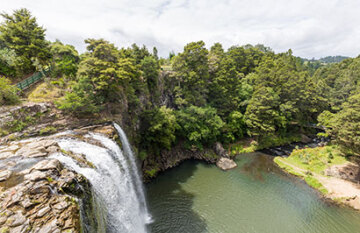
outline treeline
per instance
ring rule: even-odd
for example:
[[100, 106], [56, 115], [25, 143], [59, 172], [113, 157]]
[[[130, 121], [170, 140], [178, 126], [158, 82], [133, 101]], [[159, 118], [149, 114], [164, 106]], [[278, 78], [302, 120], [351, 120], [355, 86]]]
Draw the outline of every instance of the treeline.
[[338, 63], [346, 59], [350, 58], [351, 57], [341, 56], [337, 55], [339, 56], [327, 56], [322, 58], [316, 59], [315, 58], [309, 59], [303, 59], [301, 60], [312, 62], [329, 63]]
[[52, 42], [45, 41], [45, 30], [37, 25], [34, 17], [26, 10], [15, 11], [13, 15], [2, 14], [5, 20], [0, 27], [0, 54], [6, 54], [0, 58], [0, 73], [12, 79], [41, 69], [50, 65], [52, 69], [51, 83], [64, 91], [62, 97], [55, 101], [59, 109], [79, 117], [91, 114], [99, 114], [105, 111], [116, 112], [116, 108], [125, 109], [131, 120], [132, 127], [138, 131], [137, 145], [140, 157], [144, 159], [158, 156], [161, 150], [168, 149], [180, 142], [186, 147], [193, 150], [200, 150], [205, 146], [210, 146], [215, 142], [231, 143], [246, 137], [251, 137], [258, 141], [275, 136], [285, 137], [292, 134], [306, 131], [308, 126], [319, 123], [327, 128], [327, 133], [352, 153], [359, 153], [360, 108], [359, 97], [359, 58], [345, 60], [339, 63], [318, 67], [311, 67], [301, 59], [294, 56], [291, 51], [276, 54], [269, 48], [262, 45], [233, 46], [225, 50], [219, 42], [207, 49], [203, 41], [188, 43], [178, 55], [173, 53], [167, 58], [159, 58], [155, 47], [150, 52], [145, 46], [141, 47], [135, 44], [128, 48], [117, 48], [114, 44], [102, 39], [86, 39], [87, 51], [80, 56], [72, 45], [63, 45], [60, 41]]

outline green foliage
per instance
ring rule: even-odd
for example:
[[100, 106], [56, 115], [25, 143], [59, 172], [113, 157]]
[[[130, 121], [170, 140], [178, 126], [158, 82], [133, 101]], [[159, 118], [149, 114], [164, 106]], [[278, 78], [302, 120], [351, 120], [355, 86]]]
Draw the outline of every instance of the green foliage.
[[251, 80], [254, 84], [255, 89], [246, 111], [246, 122], [249, 128], [249, 133], [256, 136], [273, 134], [276, 132], [285, 133], [295, 126], [302, 126], [315, 121], [317, 116], [324, 108], [324, 99], [317, 93], [315, 84], [299, 61], [293, 56], [291, 50], [289, 52], [277, 55], [267, 55], [257, 69]]
[[78, 64], [80, 60], [78, 53], [74, 47], [75, 46], [69, 45], [65, 45], [61, 43], [61, 42], [57, 40], [57, 41], [51, 44], [50, 47], [50, 51], [52, 55], [53, 59], [53, 63], [51, 73], [52, 71], [52, 76], [57, 77], [59, 77], [63, 75], [74, 78], [76, 74], [78, 68]]
[[1, 45], [0, 48], [0, 75], [3, 75], [9, 77], [15, 77], [16, 75], [16, 67], [17, 65], [20, 61], [18, 57], [16, 55], [15, 51], [8, 48], [1, 48]]
[[6, 126], [12, 131], [10, 132], [19, 132], [23, 130], [28, 125], [27, 122], [25, 122], [21, 120], [14, 120], [10, 122], [8, 122]]
[[26, 9], [22, 9], [18, 10], [15, 10], [12, 15], [4, 13], [0, 15], [5, 19], [0, 26], [0, 40], [5, 46], [7, 48], [15, 52], [18, 59], [15, 65], [17, 70], [23, 74], [34, 72], [36, 68], [34, 62], [44, 65], [49, 61], [50, 55], [48, 47], [48, 43], [45, 39], [45, 30], [37, 24], [35, 17], [32, 17], [30, 12]]
[[179, 125], [178, 134], [186, 139], [189, 145], [194, 146], [201, 149], [203, 145], [208, 145], [216, 141], [220, 134], [220, 130], [224, 125], [224, 123], [218, 115], [216, 109], [209, 107], [201, 107], [191, 106], [184, 109], [177, 111], [176, 115], [177, 117], [177, 121]]
[[231, 155], [235, 155], [245, 153], [249, 153], [266, 148], [274, 147], [279, 146], [290, 144], [290, 143], [297, 142], [301, 141], [301, 135], [295, 134], [286, 134], [288, 135], [279, 136], [275, 135], [271, 136], [262, 137], [259, 141], [251, 140], [248, 138], [242, 139], [233, 144], [229, 145], [229, 150]]
[[175, 89], [175, 93], [176, 97], [175, 104], [179, 106], [187, 106], [191, 105], [202, 106], [206, 104], [206, 100], [208, 91], [207, 84], [209, 78], [208, 63], [208, 51], [205, 47], [205, 43], [202, 41], [197, 42], [193, 42], [188, 44], [184, 47], [184, 51], [177, 56], [173, 58], [173, 68], [176, 72], [176, 79], [178, 80], [178, 84]]
[[132, 44], [131, 48], [124, 49], [121, 51], [122, 55], [123, 56], [128, 57], [134, 59], [136, 64], [140, 64], [145, 57], [147, 57], [151, 56], [151, 54], [148, 50], [144, 44], [141, 48], [136, 44], [135, 43], [133, 44]]
[[345, 157], [343, 157], [338, 147], [334, 146], [325, 146], [327, 147], [309, 148], [294, 150], [289, 157], [284, 160], [291, 163], [302, 169], [316, 173], [320, 174], [324, 173], [325, 170], [328, 166], [338, 164], [342, 164], [347, 161]]
[[154, 97], [154, 99], [157, 99], [159, 95], [158, 87], [159, 67], [158, 61], [153, 57], [151, 56], [146, 56], [141, 62], [141, 69], [143, 73], [143, 76], [147, 84], [147, 87], [150, 93], [152, 93]]
[[301, 149], [297, 149], [292, 152], [290, 156], [286, 158], [277, 157], [273, 160], [282, 168], [288, 172], [297, 176], [301, 177], [312, 187], [316, 189], [325, 194], [328, 192], [323, 186], [316, 178], [316, 176], [323, 176], [327, 167], [334, 165], [347, 163], [347, 159], [343, 157], [338, 147], [334, 146], [325, 146], [327, 147], [322, 147]]
[[19, 102], [19, 98], [17, 94], [18, 90], [19, 91], [17, 87], [12, 85], [9, 79], [0, 76], [0, 106], [3, 105], [8, 105], [15, 104]]
[[319, 190], [321, 193], [326, 194], [328, 193], [327, 189], [314, 177], [310, 175], [306, 175], [304, 179], [307, 184], [315, 189]]
[[222, 129], [222, 133], [223, 141], [227, 143], [233, 142], [237, 139], [243, 138], [246, 133], [246, 126], [244, 117], [242, 113], [238, 111], [234, 111], [229, 114], [227, 121], [226, 122], [226, 123]]
[[[136, 90], [141, 89], [140, 74], [138, 68], [133, 59], [120, 57], [119, 51], [117, 49], [114, 45], [102, 39], [97, 40], [93, 39], [89, 39], [84, 42], [89, 43], [87, 48], [89, 52], [80, 63], [78, 73], [78, 78], [88, 79], [91, 84], [92, 84], [94, 95], [98, 97], [96, 103], [101, 104], [107, 101], [115, 101], [120, 97], [119, 94], [122, 86], [128, 86], [127, 93], [133, 93], [132, 87]], [[127, 85], [131, 82], [132, 86]], [[132, 98], [136, 98], [135, 96], [131, 96]]]
[[60, 101], [56, 102], [58, 108], [65, 111], [75, 115], [91, 114], [99, 111], [100, 109], [96, 104], [92, 86], [88, 79], [82, 78], [77, 83], [72, 86], [72, 91], [65, 94], [65, 95]]
[[151, 178], [155, 177], [155, 175], [159, 172], [159, 168], [158, 167], [154, 167], [156, 168], [153, 168], [149, 170], [145, 170], [145, 174], [149, 177]]
[[98, 112], [104, 104], [117, 101], [122, 98], [127, 98], [130, 109], [138, 104], [137, 92], [142, 92], [144, 87], [144, 83], [140, 78], [140, 70], [134, 59], [130, 57], [123, 57], [118, 49], [112, 44], [102, 39], [89, 39], [85, 41], [88, 45], [87, 48], [88, 52], [83, 56], [78, 69], [76, 82], [71, 85], [71, 92], [66, 93], [65, 97], [58, 104], [60, 109], [76, 114], [82, 114]]
[[277, 110], [277, 108], [280, 104], [280, 98], [277, 94], [272, 88], [268, 87], [261, 87], [256, 90], [253, 95], [250, 101], [245, 114], [246, 124], [249, 130], [248, 134], [252, 136], [259, 136], [275, 134], [276, 130], [279, 128], [283, 128], [285, 123], [285, 119]]
[[332, 126], [334, 123], [334, 114], [329, 111], [325, 110], [327, 111], [325, 111], [320, 114], [319, 113], [318, 119], [319, 125], [323, 126], [327, 128], [333, 127]]
[[337, 111], [341, 109], [341, 105], [352, 95], [356, 92], [360, 84], [360, 57], [356, 58], [343, 60], [342, 62], [323, 67], [317, 70], [313, 78], [317, 84], [319, 94], [323, 96], [326, 100], [331, 108], [332, 111]]
[[64, 90], [64, 85], [59, 85], [61, 82], [61, 77], [59, 80], [52, 82], [45, 82], [39, 85], [29, 94], [27, 99], [32, 102], [44, 102], [55, 101], [62, 97]]
[[37, 120], [41, 118], [43, 114], [40, 112], [38, 112], [34, 115], [33, 116], [29, 115], [29, 112], [20, 111], [20, 113], [13, 115], [14, 119], [14, 120], [7, 122], [6, 123], [6, 129], [11, 133], [15, 132], [19, 132], [26, 128], [27, 127], [35, 124]]
[[255, 71], [255, 69], [259, 64], [262, 60], [262, 58], [265, 54], [265, 53], [269, 52], [272, 53], [268, 49], [261, 45], [258, 45], [258, 47], [254, 47], [250, 45], [245, 45], [247, 46], [234, 46], [230, 47], [228, 51], [228, 55], [234, 62], [236, 71], [245, 74], [245, 75]]
[[47, 135], [52, 134], [57, 132], [57, 129], [55, 127], [51, 126], [47, 126], [47, 127], [41, 129], [39, 132], [40, 135]]
[[144, 161], [147, 157], [148, 156], [146, 151], [143, 150], [139, 152], [138, 157], [142, 160], [140, 161]]
[[142, 140], [140, 144], [141, 147], [158, 155], [161, 149], [170, 149], [172, 144], [175, 140], [176, 119], [174, 111], [164, 106], [150, 110], [148, 110], [143, 112], [141, 118], [141, 135]]
[[247, 84], [244, 79], [244, 74], [236, 71], [236, 62], [227, 56], [222, 58], [218, 65], [216, 72], [211, 74], [211, 81], [209, 87], [209, 100], [211, 101], [211, 105], [218, 109], [220, 115], [224, 115], [229, 114], [231, 111], [239, 109], [243, 105], [244, 101], [250, 98], [251, 93], [247, 93], [248, 89], [243, 87]]
[[327, 127], [327, 133], [335, 139], [336, 143], [340, 145], [342, 150], [346, 153], [360, 155], [360, 134], [359, 136], [360, 128], [360, 94], [357, 94], [350, 97], [347, 102], [342, 105], [342, 110], [335, 114], [333, 114], [326, 112], [319, 116], [319, 121]]

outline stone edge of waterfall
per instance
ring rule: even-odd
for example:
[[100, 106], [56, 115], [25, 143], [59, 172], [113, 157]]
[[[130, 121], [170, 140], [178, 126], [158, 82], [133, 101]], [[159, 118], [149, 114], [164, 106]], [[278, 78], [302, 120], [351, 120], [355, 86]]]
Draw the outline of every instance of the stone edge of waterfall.
[[[65, 150], [61, 149], [57, 141], [58, 139], [68, 137], [84, 141], [88, 143], [97, 143], [84, 136], [90, 132], [99, 133], [112, 139], [117, 134], [113, 126], [106, 123], [107, 124], [77, 128], [72, 131], [65, 131], [51, 135], [38, 137], [34, 137], [19, 141], [9, 142], [3, 143], [0, 149], [0, 186], [1, 196], [0, 200], [1, 208], [1, 212], [7, 214], [0, 217], [0, 231], [12, 231], [19, 232], [26, 229], [35, 231], [46, 230], [53, 232], [67, 230], [75, 232], [91, 232], [87, 227], [81, 226], [79, 221], [85, 221], [94, 222], [93, 213], [88, 216], [80, 215], [80, 208], [86, 206], [90, 207], [90, 213], [93, 208], [90, 202], [94, 195], [91, 191], [91, 185], [85, 177], [69, 169], [50, 156], [60, 152], [64, 154]], [[87, 166], [91, 167], [91, 163], [84, 163], [82, 156], [72, 153], [67, 153], [67, 156], [78, 159], [76, 161], [83, 166]], [[98, 232], [100, 231], [94, 230], [92, 232]]]

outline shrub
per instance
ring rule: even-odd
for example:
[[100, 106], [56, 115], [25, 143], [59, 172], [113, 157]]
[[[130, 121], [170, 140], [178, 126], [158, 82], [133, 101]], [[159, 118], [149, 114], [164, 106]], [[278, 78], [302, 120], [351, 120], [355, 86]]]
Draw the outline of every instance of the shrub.
[[0, 75], [0, 105], [8, 105], [15, 104], [19, 102], [19, 97], [16, 93], [20, 90], [15, 86], [11, 85], [10, 80], [4, 77], [1, 77]]
[[71, 92], [67, 92], [63, 98], [60, 101], [56, 102], [58, 108], [64, 111], [75, 115], [79, 115], [98, 112], [101, 108], [96, 104], [95, 97], [93, 91], [92, 85], [90, 84], [88, 79], [83, 78], [79, 80], [79, 82], [74, 85]]

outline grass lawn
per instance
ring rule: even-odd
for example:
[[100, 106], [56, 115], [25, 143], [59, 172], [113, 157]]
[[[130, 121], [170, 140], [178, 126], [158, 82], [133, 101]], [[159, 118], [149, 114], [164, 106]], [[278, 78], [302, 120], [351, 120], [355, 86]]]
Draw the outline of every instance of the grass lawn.
[[309, 148], [294, 150], [289, 157], [284, 159], [285, 161], [305, 170], [323, 175], [325, 170], [329, 166], [334, 165], [343, 164], [348, 161], [346, 159], [337, 148], [336, 146], [324, 146], [326, 147]]
[[343, 156], [336, 146], [326, 146], [324, 147], [298, 149], [293, 151], [290, 156], [286, 158], [278, 157], [275, 158], [274, 161], [280, 167], [289, 173], [298, 176], [302, 178], [312, 187], [320, 191], [326, 195], [327, 191], [323, 186], [315, 177], [319, 175], [324, 176], [326, 168], [333, 165], [337, 165], [346, 163], [347, 159]]

